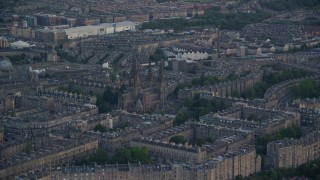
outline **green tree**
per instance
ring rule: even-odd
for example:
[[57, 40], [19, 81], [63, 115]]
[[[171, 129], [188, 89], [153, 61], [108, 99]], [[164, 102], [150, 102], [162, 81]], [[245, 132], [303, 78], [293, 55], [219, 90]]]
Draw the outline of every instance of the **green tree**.
[[29, 153], [31, 152], [33, 148], [31, 143], [29, 141], [28, 143], [27, 141], [25, 150], [27, 154], [31, 154]]
[[149, 151], [146, 147], [134, 146], [135, 147], [130, 147], [122, 149], [116, 152], [116, 154], [112, 157], [111, 162], [114, 163], [124, 164], [129, 162], [132, 163], [137, 163], [139, 162], [143, 164], [151, 163], [152, 161], [150, 156]]
[[249, 114], [247, 119], [250, 121], [255, 121], [256, 122], [261, 121], [261, 117], [258, 117], [257, 114], [253, 113], [252, 113], [250, 114]]
[[101, 149], [99, 150], [95, 153], [95, 154], [90, 160], [91, 162], [95, 162], [99, 164], [104, 164], [109, 161], [109, 158], [107, 150]]
[[264, 95], [268, 88], [278, 83], [289, 80], [308, 76], [312, 75], [313, 74], [307, 71], [295, 68], [289, 69], [282, 69], [281, 67], [277, 66], [272, 66], [273, 69], [277, 71], [269, 75], [264, 76], [262, 82], [259, 82], [255, 84], [244, 92], [239, 95], [240, 94], [233, 93], [232, 95], [235, 97], [250, 98], [248, 99], [259, 98], [263, 98]]
[[124, 84], [122, 84], [119, 90], [119, 93], [123, 93], [126, 89], [127, 91], [126, 85]]
[[271, 9], [277, 11], [282, 11], [286, 10], [291, 11], [298, 9], [304, 8], [313, 9], [318, 9], [320, 6], [320, 2], [317, 0], [310, 0], [306, 1], [296, 0], [260, 0], [260, 5], [261, 3], [262, 7]]
[[213, 76], [206, 76], [203, 74], [198, 78], [194, 78], [192, 81], [192, 85], [195, 86], [204, 86], [216, 84], [221, 82], [223, 81], [220, 81], [217, 77]]
[[227, 106], [225, 104], [223, 100], [219, 100], [211, 99], [212, 100], [204, 99], [200, 98], [199, 93], [192, 98], [186, 98], [184, 101], [184, 102], [183, 106], [188, 108], [188, 110], [192, 112], [194, 118], [199, 119], [199, 117], [209, 113], [210, 112], [215, 112], [220, 111], [226, 109]]
[[181, 83], [179, 84], [178, 84], [174, 90], [173, 94], [176, 96], [178, 95], [178, 91], [181, 89], [184, 89], [188, 87], [191, 87], [191, 85], [187, 83]]
[[166, 60], [167, 58], [164, 52], [161, 48], [158, 48], [156, 49], [154, 54], [150, 55], [150, 60], [154, 62], [157, 62], [161, 60], [161, 59]]
[[301, 80], [298, 85], [292, 88], [292, 91], [295, 97], [298, 98], [312, 98], [316, 97], [317, 99], [320, 95], [320, 84], [312, 78], [306, 78], [308, 79]]
[[113, 92], [111, 88], [109, 87], [108, 86], [102, 95], [103, 96], [99, 95], [97, 96], [97, 100], [96, 105], [97, 105], [99, 109], [99, 113], [102, 113], [111, 112], [113, 108], [117, 105], [118, 101], [118, 92]]
[[239, 79], [239, 78], [236, 74], [233, 73], [229, 75], [228, 74], [227, 81], [233, 81]]
[[188, 120], [188, 115], [186, 111], [182, 109], [180, 109], [176, 115], [176, 116], [173, 123], [176, 125], [180, 125]]
[[272, 135], [266, 135], [259, 137], [255, 140], [255, 144], [256, 148], [258, 154], [265, 155], [266, 155], [267, 151], [267, 144], [272, 141], [280, 140], [286, 138], [292, 138], [297, 139], [301, 137], [302, 137], [302, 131], [300, 127], [298, 126], [293, 126], [283, 129]]
[[238, 175], [237, 177], [236, 175], [236, 180], [245, 180], [245, 179], [242, 175]]
[[95, 126], [94, 130], [95, 132], [98, 131], [102, 133], [107, 131], [107, 128], [101, 124], [99, 124]]
[[100, 150], [96, 150], [98, 151], [92, 155], [87, 159], [84, 159], [80, 160], [79, 164], [81, 165], [86, 164], [86, 165], [99, 164], [103, 165], [109, 162], [110, 160], [109, 161], [109, 156], [107, 150], [103, 149], [98, 149]]
[[185, 136], [181, 136], [177, 135], [178, 136], [174, 136], [170, 138], [169, 142], [173, 142], [177, 144], [184, 144], [188, 141], [183, 137]]
[[195, 139], [194, 143], [193, 144], [201, 147], [203, 144], [208, 143], [213, 143], [213, 138], [211, 137], [207, 137], [205, 138], [199, 138]]
[[262, 171], [258, 173], [252, 175], [248, 177], [246, 177], [246, 179], [251, 180], [256, 180], [260, 179], [264, 180], [283, 179], [290, 179], [296, 177], [301, 177], [311, 179], [319, 179], [320, 165], [320, 160], [318, 159], [308, 163], [298, 166], [300, 167], [294, 168], [273, 168], [268, 171]]

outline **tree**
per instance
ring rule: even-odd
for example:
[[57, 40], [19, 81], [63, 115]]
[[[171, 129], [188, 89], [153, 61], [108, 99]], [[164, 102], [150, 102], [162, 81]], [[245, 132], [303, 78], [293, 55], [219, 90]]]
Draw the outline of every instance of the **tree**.
[[310, 0], [306, 1], [296, 0], [260, 0], [260, 5], [261, 3], [262, 7], [267, 8], [278, 11], [289, 10], [287, 11], [292, 11], [296, 9], [307, 8], [312, 8], [316, 9], [319, 8], [320, 4], [320, 2], [317, 0]]
[[262, 155], [266, 155], [267, 151], [267, 144], [272, 141], [280, 140], [286, 138], [293, 138], [297, 139], [301, 137], [302, 137], [302, 131], [300, 127], [301, 126], [293, 126], [286, 128], [282, 129], [276, 133], [272, 135], [265, 135], [260, 137], [255, 140], [255, 144], [257, 151], [257, 153]]
[[124, 164], [129, 162], [132, 163], [137, 163], [139, 162], [143, 164], [151, 163], [152, 162], [151, 159], [149, 152], [149, 151], [146, 147], [134, 146], [135, 147], [130, 147], [122, 149], [121, 149], [112, 157], [111, 162], [114, 163], [120, 163]]
[[173, 94], [176, 96], [178, 95], [178, 91], [181, 89], [184, 89], [191, 86], [190, 84], [185, 83], [182, 83], [178, 84], [174, 90]]
[[94, 162], [98, 164], [104, 164], [109, 161], [108, 153], [107, 150], [101, 149], [97, 151], [89, 160], [89, 162]]
[[107, 128], [101, 124], [99, 124], [95, 126], [94, 130], [95, 132], [98, 131], [102, 133], [107, 131]]
[[177, 135], [172, 137], [171, 137], [169, 141], [169, 142], [173, 142], [177, 144], [184, 144], [188, 141], [183, 137], [185, 136], [181, 136]]
[[231, 94], [235, 97], [250, 98], [248, 99], [259, 98], [263, 98], [264, 94], [268, 88], [278, 83], [288, 80], [304, 77], [312, 75], [313, 74], [309, 72], [301, 69], [296, 68], [288, 69], [282, 69], [281, 67], [277, 66], [272, 66], [273, 69], [278, 71], [277, 72], [267, 75], [263, 77], [263, 81], [255, 84], [244, 92], [239, 95], [236, 93]]
[[236, 175], [236, 180], [245, 180], [245, 179], [242, 175], [238, 175], [237, 177]]
[[209, 143], [213, 143], [213, 138], [208, 136], [208, 137], [205, 138], [205, 141]]
[[88, 165], [96, 163], [99, 164], [103, 165], [109, 162], [110, 160], [109, 161], [108, 151], [104, 149], [101, 149], [97, 150], [97, 152], [93, 154], [90, 158], [86, 159], [84, 159], [80, 160], [79, 164], [81, 165], [85, 164]]
[[310, 98], [319, 97], [320, 95], [320, 84], [312, 78], [306, 78], [308, 79], [301, 80], [298, 85], [292, 88], [292, 91], [295, 97], [298, 98]]
[[193, 144], [201, 147], [203, 144], [208, 143], [213, 143], [213, 138], [208, 136], [209, 137], [203, 138], [197, 138], [194, 142]]
[[250, 121], [255, 121], [256, 122], [261, 121], [261, 118], [256, 115], [257, 114], [252, 113], [250, 114], [249, 114], [247, 119]]
[[157, 62], [161, 60], [161, 59], [166, 60], [167, 58], [164, 52], [161, 48], [158, 48], [156, 49], [154, 54], [150, 55], [150, 60], [154, 62]]
[[278, 179], [290, 179], [294, 177], [302, 177], [306, 179], [318, 179], [320, 178], [319, 174], [320, 170], [320, 160], [318, 159], [308, 163], [298, 166], [300, 167], [294, 168], [273, 168], [267, 171], [262, 171], [258, 173], [252, 175], [248, 177], [245, 178], [247, 179], [252, 180], [263, 179], [261, 180]]
[[120, 94], [124, 92], [126, 89], [127, 91], [126, 85], [124, 84], [122, 84], [119, 90], [119, 92]]
[[229, 75], [228, 74], [227, 81], [233, 81], [238, 79], [239, 78], [236, 74], [233, 73]]
[[110, 87], [106, 87], [108, 88], [104, 91], [103, 96], [104, 97], [102, 97], [105, 102], [107, 102], [112, 105], [116, 104], [118, 99], [117, 100], [117, 96], [116, 93], [113, 92]]
[[203, 74], [199, 77], [201, 78], [194, 78], [192, 81], [192, 85], [195, 86], [204, 86], [216, 84], [221, 82], [223, 81], [220, 81], [217, 77], [213, 76], [206, 76]]
[[97, 96], [97, 100], [96, 105], [97, 105], [99, 109], [99, 113], [104, 113], [112, 111], [113, 108], [117, 105], [118, 101], [118, 94], [117, 92], [113, 92], [111, 88], [109, 87], [107, 87], [103, 94], [99, 96]]
[[188, 120], [188, 115], [186, 111], [182, 109], [180, 109], [176, 115], [176, 116], [173, 123], [176, 125], [179, 125], [183, 123]]
[[213, 99], [210, 100], [206, 99], [201, 99], [199, 93], [192, 98], [189, 97], [184, 100], [184, 102], [183, 106], [188, 108], [188, 110], [192, 112], [194, 118], [199, 119], [199, 117], [209, 113], [210, 112], [216, 112], [222, 110], [223, 110], [227, 107], [224, 102], [223, 100], [219, 100]]
[[27, 154], [31, 154], [30, 153], [33, 148], [31, 143], [29, 141], [28, 143], [27, 141], [25, 150]]

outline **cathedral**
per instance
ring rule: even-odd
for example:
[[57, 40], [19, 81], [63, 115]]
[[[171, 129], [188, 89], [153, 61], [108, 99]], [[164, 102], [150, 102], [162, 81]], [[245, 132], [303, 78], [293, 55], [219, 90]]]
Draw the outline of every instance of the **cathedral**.
[[118, 103], [119, 109], [126, 110], [130, 112], [145, 113], [151, 112], [158, 111], [164, 108], [166, 104], [167, 91], [167, 87], [163, 71], [164, 67], [164, 63], [163, 59], [159, 64], [159, 69], [157, 77], [153, 74], [150, 59], [149, 62], [148, 69], [148, 73], [144, 78], [141, 73], [141, 68], [142, 68], [137, 60], [137, 55], [133, 56], [133, 61], [131, 70], [130, 75], [130, 88], [126, 91], [119, 95], [118, 99]]

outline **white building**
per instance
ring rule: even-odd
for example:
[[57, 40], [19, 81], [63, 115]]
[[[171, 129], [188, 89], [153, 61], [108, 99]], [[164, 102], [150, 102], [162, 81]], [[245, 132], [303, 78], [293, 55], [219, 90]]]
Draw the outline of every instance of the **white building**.
[[209, 54], [205, 50], [195, 49], [186, 49], [175, 47], [172, 48], [163, 50], [165, 51], [163, 52], [169, 57], [174, 57], [178, 60], [188, 60], [195, 61], [204, 60], [209, 58]]
[[32, 46], [28, 43], [20, 40], [12, 43], [10, 43], [10, 47], [13, 49], [20, 49], [29, 48]]
[[65, 31], [68, 38], [69, 39], [75, 39], [77, 38], [90, 36], [97, 35], [101, 35], [110, 34], [115, 32], [130, 31], [134, 31], [135, 29], [135, 23], [130, 21], [122, 21], [124, 22], [110, 23], [103, 23], [99, 25], [93, 26], [83, 26], [66, 29], [63, 31]]
[[108, 70], [109, 66], [109, 63], [107, 62], [102, 64], [102, 68], [107, 68]]

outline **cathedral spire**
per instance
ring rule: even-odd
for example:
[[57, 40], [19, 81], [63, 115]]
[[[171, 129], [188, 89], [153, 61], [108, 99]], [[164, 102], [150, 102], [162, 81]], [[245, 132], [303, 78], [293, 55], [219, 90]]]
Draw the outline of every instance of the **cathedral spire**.
[[[131, 79], [134, 79], [135, 75], [137, 71], [137, 63], [138, 65], [136, 56], [133, 52], [131, 58], [132, 56], [132, 64], [130, 73]], [[131, 83], [134, 84], [134, 82]]]
[[164, 69], [164, 63], [163, 59], [161, 59], [159, 69], [159, 80], [160, 88], [159, 86], [160, 90], [160, 105], [162, 109], [165, 106], [166, 102], [166, 88], [164, 78], [163, 67]]
[[134, 55], [133, 56], [133, 65], [132, 70], [133, 68], [134, 83], [135, 95], [136, 99], [141, 90], [141, 86], [140, 71], [140, 65], [138, 63], [136, 54]]
[[148, 72], [148, 86], [151, 87], [152, 85], [152, 72], [151, 65], [151, 61], [149, 58]]
[[164, 63], [163, 60], [163, 59], [160, 60], [159, 71], [159, 75], [158, 79], [159, 83], [162, 83], [164, 81], [163, 70], [164, 65], [162, 64]]

